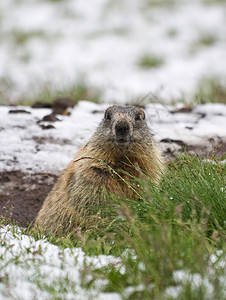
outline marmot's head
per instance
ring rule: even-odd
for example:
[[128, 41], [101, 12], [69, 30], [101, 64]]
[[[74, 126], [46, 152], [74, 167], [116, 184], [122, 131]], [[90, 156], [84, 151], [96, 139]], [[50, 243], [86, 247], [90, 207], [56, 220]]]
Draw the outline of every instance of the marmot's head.
[[108, 108], [105, 112], [104, 118], [98, 128], [96, 133], [101, 140], [116, 145], [120, 148], [131, 145], [135, 143], [143, 143], [146, 138], [150, 140], [151, 134], [148, 129], [147, 124], [145, 120], [145, 113], [143, 109], [138, 107], [132, 106], [113, 106]]

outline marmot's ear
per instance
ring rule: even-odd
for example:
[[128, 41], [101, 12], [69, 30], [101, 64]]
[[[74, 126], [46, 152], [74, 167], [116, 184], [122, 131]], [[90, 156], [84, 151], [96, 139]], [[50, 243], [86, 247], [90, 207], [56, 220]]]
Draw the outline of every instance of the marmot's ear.
[[111, 108], [113, 107], [110, 107], [106, 109], [104, 116], [105, 119], [110, 120], [111, 120]]
[[145, 113], [143, 109], [141, 107], [140, 110], [140, 114], [142, 119], [145, 120]]

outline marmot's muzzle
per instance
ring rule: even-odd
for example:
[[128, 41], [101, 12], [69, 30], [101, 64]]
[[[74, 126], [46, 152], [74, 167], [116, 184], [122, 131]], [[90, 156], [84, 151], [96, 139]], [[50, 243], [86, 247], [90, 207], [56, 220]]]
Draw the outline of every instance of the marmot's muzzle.
[[122, 122], [117, 122], [114, 127], [115, 138], [117, 142], [122, 143], [128, 142], [130, 139], [130, 131], [131, 133], [130, 124], [126, 121], [120, 121]]

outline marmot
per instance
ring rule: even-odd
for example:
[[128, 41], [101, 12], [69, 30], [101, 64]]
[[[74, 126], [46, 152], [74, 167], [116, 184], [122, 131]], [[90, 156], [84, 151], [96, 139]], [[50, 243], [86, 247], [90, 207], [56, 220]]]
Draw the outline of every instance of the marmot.
[[138, 200], [137, 185], [133, 188], [134, 178], [143, 178], [147, 175], [157, 182], [162, 169], [163, 164], [160, 152], [146, 123], [144, 109], [134, 106], [112, 106], [107, 109], [103, 118], [96, 131], [88, 143], [82, 148], [79, 151], [73, 160], [62, 173], [54, 187], [45, 200], [35, 222], [35, 226], [56, 229], [62, 227], [66, 229], [80, 227], [82, 222], [85, 226], [92, 211], [94, 216], [98, 214], [98, 207], [103, 207], [110, 204], [111, 195], [115, 195], [121, 197], [126, 197], [127, 199]]

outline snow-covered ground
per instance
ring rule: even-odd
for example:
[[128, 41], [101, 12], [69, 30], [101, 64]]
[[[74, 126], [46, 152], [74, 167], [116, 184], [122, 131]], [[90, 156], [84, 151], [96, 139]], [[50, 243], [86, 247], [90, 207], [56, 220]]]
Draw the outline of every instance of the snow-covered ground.
[[[1, 276], [0, 289], [0, 300], [13, 299], [21, 299], [25, 300], [38, 299], [52, 299], [54, 294], [59, 299], [75, 299], [79, 300], [86, 299], [96, 299], [100, 300], [104, 299], [115, 300], [122, 299], [119, 295], [112, 293], [110, 294], [106, 293], [102, 294], [98, 292], [105, 281], [100, 281], [97, 285], [95, 289], [87, 291], [81, 287], [81, 278], [82, 270], [85, 266], [99, 268], [109, 264], [119, 265], [121, 267], [120, 259], [112, 256], [99, 255], [98, 257], [88, 257], [80, 248], [66, 249], [64, 250], [43, 240], [36, 241], [32, 238], [26, 235], [22, 234], [19, 228], [11, 232], [9, 225], [4, 228], [0, 228], [0, 235], [1, 243], [6, 245], [0, 247], [0, 255], [3, 255], [4, 260], [0, 259], [0, 272]], [[60, 282], [65, 286], [61, 288]]]
[[36, 95], [43, 89], [66, 89], [77, 84], [81, 79], [91, 86], [97, 87], [103, 90], [102, 101], [113, 102], [127, 102], [135, 97], [141, 97], [150, 91], [165, 101], [184, 99], [189, 100], [203, 77], [217, 78], [225, 84], [226, 72], [225, 64], [226, 58], [226, 1], [186, 0], [179, 0], [175, 1], [167, 0], [141, 0], [137, 1], [125, 0], [94, 0], [90, 3], [82, 0], [63, 0], [59, 1], [37, 0], [0, 0], [0, 103], [5, 101], [12, 102], [22, 98]]
[[[10, 109], [15, 109], [15, 107], [0, 106], [0, 171], [7, 170], [20, 170], [26, 173], [31, 173], [48, 172], [54, 174], [58, 174], [70, 161], [74, 156], [79, 148], [85, 144], [93, 133], [101, 120], [107, 104], [95, 104], [90, 102], [82, 101], [71, 111], [71, 116], [57, 116], [62, 120], [52, 123], [55, 128], [47, 130], [43, 130], [37, 122], [41, 120], [46, 115], [51, 113], [51, 109], [33, 109], [29, 107], [22, 107], [31, 114], [9, 114]], [[191, 145], [198, 148], [207, 147], [211, 152], [211, 144], [226, 143], [226, 137], [225, 133], [226, 123], [226, 106], [222, 104], [208, 104], [197, 106], [190, 112], [173, 112], [177, 111], [176, 107], [170, 106], [164, 106], [159, 105], [148, 105], [146, 109], [147, 121], [157, 141], [172, 140], [180, 141], [188, 146]], [[174, 151], [182, 147], [176, 143], [167, 143], [166, 141], [160, 143], [161, 148], [165, 151], [170, 148]], [[50, 122], [43, 122], [47, 125]]]

